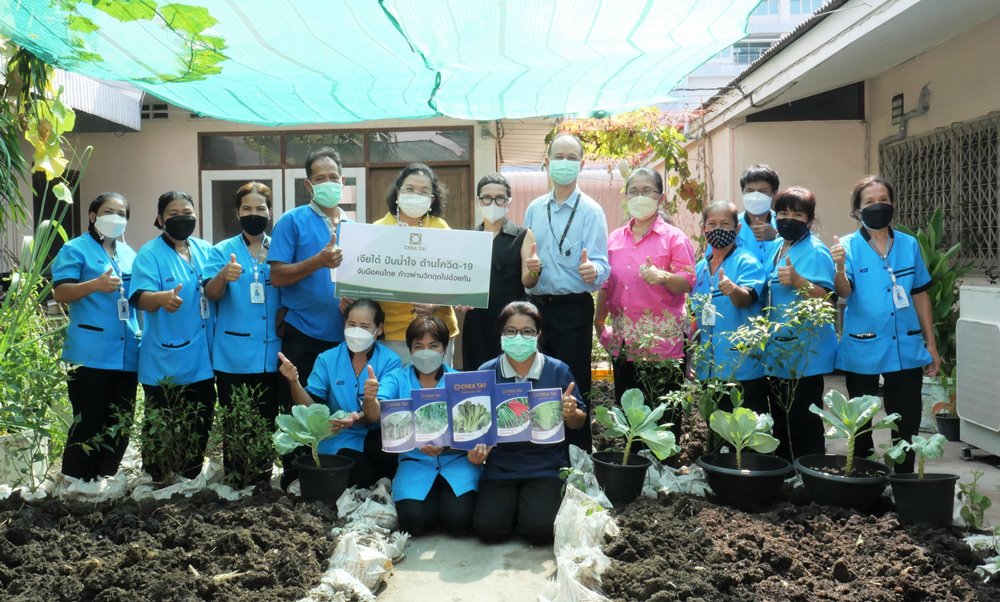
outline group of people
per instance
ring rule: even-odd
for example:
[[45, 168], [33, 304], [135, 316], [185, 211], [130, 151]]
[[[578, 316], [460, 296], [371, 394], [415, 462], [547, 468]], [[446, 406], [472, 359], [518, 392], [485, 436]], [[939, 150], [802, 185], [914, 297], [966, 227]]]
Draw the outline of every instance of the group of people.
[[[628, 220], [609, 234], [604, 210], [577, 186], [585, 155], [579, 138], [562, 133], [552, 140], [544, 161], [553, 189], [529, 205], [522, 226], [508, 220], [511, 185], [496, 172], [480, 179], [475, 192], [483, 230], [493, 234], [489, 307], [477, 309], [335, 297], [332, 273], [343, 259], [340, 225], [349, 220], [339, 206], [343, 192], [342, 163], [336, 151], [322, 147], [304, 162], [310, 202], [285, 213], [270, 232], [273, 199], [267, 186], [253, 181], [238, 189], [232, 206], [242, 232], [214, 245], [193, 236], [198, 221], [194, 200], [183, 191], [166, 192], [158, 199], [156, 225], [164, 232], [134, 252], [122, 239], [129, 217], [128, 201], [117, 193], [100, 194], [89, 206], [89, 231], [63, 245], [53, 265], [54, 297], [71, 308], [63, 358], [70, 364], [69, 393], [75, 417], [61, 467], [65, 475], [87, 480], [116, 473], [127, 443], [127, 433], [110, 427], [134, 408], [137, 381], [143, 385], [147, 411], [187, 404], [199, 445], [190, 448], [182, 475], [193, 479], [201, 469], [215, 404], [232, 405], [237, 388], [249, 384], [259, 392], [258, 412], [269, 422], [295, 404], [323, 403], [348, 415], [334, 422], [319, 451], [353, 459], [349, 484], [364, 487], [389, 476], [402, 529], [418, 535], [440, 523], [453, 534], [473, 533], [488, 542], [519, 534], [534, 543], [548, 543], [561, 495], [560, 469], [569, 465], [568, 444], [590, 451], [591, 352], [594, 329], [613, 356], [616, 397], [637, 384], [641, 361], [684, 359], [692, 334], [709, 349], [709, 359], [692, 366], [698, 377], [738, 380], [747, 406], [788, 421], [795, 455], [823, 450], [822, 425], [805, 409], [822, 396], [823, 376], [836, 368], [847, 371], [850, 395], [877, 392], [880, 374], [885, 378], [886, 408], [902, 413], [899, 436], [910, 437], [919, 423], [920, 370], [939, 366], [926, 293], [930, 280], [914, 239], [890, 227], [894, 200], [891, 184], [873, 175], [858, 182], [850, 201], [862, 226], [829, 249], [813, 234], [816, 200], [810, 191], [797, 187], [780, 190], [777, 173], [762, 164], [748, 169], [742, 179], [744, 212], [726, 200], [709, 204], [701, 219], [709, 250], [697, 263], [692, 241], [665, 216], [663, 179], [654, 169], [636, 168], [624, 182]], [[531, 382], [534, 388], [560, 388], [567, 441], [556, 445], [506, 444], [463, 451], [427, 446], [396, 456], [380, 449], [380, 400], [407, 397], [412, 389], [441, 387], [452, 366], [458, 336], [463, 369], [494, 370], [497, 382]], [[797, 364], [739, 360], [728, 337], [744, 322], [763, 311], [780, 320], [781, 308], [802, 297], [832, 298], [832, 293], [848, 300], [840, 346], [832, 326], [826, 326]], [[386, 197], [387, 213], [374, 224], [395, 227], [449, 228], [442, 216], [448, 193], [428, 165], [413, 164], [401, 170]], [[768, 342], [768, 353], [796, 341], [798, 326], [787, 325]], [[223, 447], [226, 471], [248, 470], [237, 450]], [[286, 488], [297, 476], [291, 457], [284, 457], [281, 485]], [[155, 479], [164, 476], [156, 458], [144, 453], [143, 466]], [[795, 393], [789, 416], [775, 412], [777, 398]], [[268, 479], [271, 466], [257, 466], [253, 478]], [[102, 446], [84, 445], [110, 431]]]

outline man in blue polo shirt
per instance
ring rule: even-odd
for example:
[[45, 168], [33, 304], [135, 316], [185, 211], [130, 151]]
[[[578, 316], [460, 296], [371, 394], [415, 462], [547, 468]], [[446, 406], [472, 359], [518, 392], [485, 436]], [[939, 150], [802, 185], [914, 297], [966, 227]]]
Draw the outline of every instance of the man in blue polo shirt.
[[[343, 193], [341, 157], [333, 148], [321, 148], [310, 153], [305, 162], [306, 181], [304, 186], [311, 196], [311, 202], [286, 212], [275, 225], [267, 260], [270, 265], [272, 286], [280, 289], [281, 305], [287, 309], [281, 326], [282, 352], [298, 368], [301, 382], [305, 386], [317, 356], [321, 353], [340, 344], [344, 337], [344, 320], [338, 300], [334, 295], [334, 271], [342, 262], [342, 252], [338, 245], [340, 223], [348, 220], [338, 206]], [[283, 488], [298, 477], [292, 466], [290, 456], [284, 459]], [[282, 407], [287, 412], [292, 404], [290, 388], [285, 383], [281, 392]]]
[[768, 256], [771, 242], [777, 238], [776, 217], [772, 207], [772, 199], [779, 189], [780, 181], [777, 172], [766, 164], [757, 164], [746, 168], [739, 179], [743, 197], [744, 212], [738, 216], [743, 225], [738, 234], [738, 246], [750, 252], [762, 263]]

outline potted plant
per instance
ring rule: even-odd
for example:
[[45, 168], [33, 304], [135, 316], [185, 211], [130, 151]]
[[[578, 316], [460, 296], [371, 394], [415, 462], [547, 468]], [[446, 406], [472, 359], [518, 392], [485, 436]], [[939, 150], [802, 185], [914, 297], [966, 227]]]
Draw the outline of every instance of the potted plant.
[[[758, 414], [749, 408], [737, 407], [733, 411], [715, 410], [710, 417], [710, 428], [734, 448], [733, 452], [724, 453], [718, 452], [705, 455], [697, 459], [697, 464], [704, 470], [707, 482], [714, 492], [724, 503], [734, 506], [762, 505], [771, 502], [780, 494], [785, 478], [793, 472], [792, 464], [783, 458], [770, 455], [779, 445], [779, 441], [771, 435], [773, 420], [769, 414]], [[744, 450], [751, 450], [758, 453], [744, 454]]]
[[908, 474], [893, 474], [888, 477], [900, 519], [909, 523], [951, 526], [954, 507], [955, 487], [959, 475], [938, 473], [925, 473], [925, 460], [929, 458], [938, 458], [943, 455], [946, 438], [939, 433], [927, 438], [917, 434], [909, 442], [901, 441], [890, 448], [885, 454], [892, 462], [900, 462], [910, 450], [916, 455], [917, 472]]
[[281, 454], [288, 454], [302, 445], [309, 446], [312, 456], [300, 456], [294, 461], [299, 472], [301, 494], [304, 500], [335, 503], [346, 488], [350, 471], [353, 467], [354, 461], [344, 456], [319, 454], [318, 450], [320, 442], [335, 434], [331, 428], [331, 420], [343, 419], [349, 414], [340, 410], [331, 416], [328, 405], [316, 403], [307, 406], [295, 405], [289, 414], [281, 414], [276, 417], [275, 422], [278, 429], [273, 435], [274, 448]]
[[938, 379], [945, 391], [944, 396], [947, 401], [941, 401], [933, 404], [931, 412], [934, 418], [938, 433], [942, 434], [948, 441], [960, 441], [960, 419], [957, 412], [957, 398], [954, 379], [943, 373]]
[[654, 409], [646, 406], [643, 393], [634, 387], [623, 394], [620, 408], [599, 406], [595, 410], [596, 419], [606, 428], [605, 435], [609, 437], [625, 437], [624, 451], [601, 451], [591, 454], [596, 479], [607, 497], [616, 507], [626, 505], [640, 495], [647, 470], [651, 463], [648, 459], [631, 453], [633, 441], [640, 440], [661, 461], [679, 451], [669, 424], [656, 424], [667, 409], [667, 404], [661, 404]]
[[808, 410], [820, 416], [828, 427], [827, 439], [847, 439], [847, 456], [828, 454], [805, 455], [796, 459], [794, 463], [808, 492], [817, 503], [865, 510], [872, 506], [881, 496], [885, 488], [886, 477], [892, 470], [884, 464], [854, 456], [855, 442], [858, 435], [876, 430], [895, 428], [895, 422], [901, 417], [896, 412], [875, 421], [874, 418], [883, 405], [879, 397], [873, 396], [860, 396], [848, 400], [840, 391], [830, 390], [824, 397], [825, 409], [813, 404]]

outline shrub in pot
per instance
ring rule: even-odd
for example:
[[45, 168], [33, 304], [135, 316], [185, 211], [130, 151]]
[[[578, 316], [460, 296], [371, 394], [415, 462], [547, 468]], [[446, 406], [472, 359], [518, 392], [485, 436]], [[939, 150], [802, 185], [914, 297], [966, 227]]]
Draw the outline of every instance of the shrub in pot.
[[837, 390], [830, 390], [824, 397], [824, 408], [812, 404], [808, 410], [820, 416], [828, 427], [827, 439], [847, 439], [847, 455], [817, 454], [799, 456], [794, 463], [808, 492], [817, 503], [863, 510], [870, 508], [881, 496], [885, 488], [886, 476], [892, 471], [886, 464], [854, 457], [855, 442], [858, 435], [876, 430], [895, 428], [895, 422], [901, 417], [896, 412], [876, 421], [872, 420], [882, 406], [881, 399], [875, 396], [862, 396], [849, 399]]
[[915, 454], [917, 463], [917, 472], [910, 474], [893, 474], [888, 477], [899, 516], [904, 522], [947, 526], [951, 525], [954, 507], [955, 487], [959, 475], [939, 473], [924, 473], [925, 460], [929, 458], [938, 458], [943, 455], [946, 438], [940, 433], [927, 438], [916, 434], [909, 442], [901, 441], [886, 451], [886, 457], [895, 462], [901, 462], [910, 450]]
[[667, 404], [661, 404], [654, 409], [646, 406], [643, 393], [634, 387], [623, 394], [620, 407], [609, 408], [599, 405], [595, 410], [595, 417], [605, 428], [606, 437], [625, 437], [624, 451], [600, 451], [592, 454], [595, 476], [604, 493], [615, 507], [626, 505], [640, 495], [647, 470], [651, 463], [648, 459], [631, 453], [633, 441], [640, 440], [661, 461], [679, 451], [670, 424], [657, 424], [667, 408]]
[[954, 379], [942, 374], [938, 378], [944, 390], [948, 400], [933, 404], [931, 411], [935, 421], [937, 431], [949, 441], [960, 441], [960, 419], [957, 412], [957, 400]]
[[[705, 472], [707, 482], [714, 492], [724, 503], [735, 506], [750, 506], [770, 503], [779, 495], [785, 478], [793, 472], [792, 464], [783, 458], [770, 455], [779, 445], [779, 441], [771, 435], [773, 420], [769, 414], [759, 414], [747, 408], [737, 406], [732, 412], [717, 410], [710, 415], [710, 428], [733, 447], [735, 451], [726, 453], [716, 452], [698, 458], [697, 463]], [[747, 449], [758, 453], [744, 454]]]
[[278, 429], [273, 436], [274, 445], [279, 454], [288, 454], [302, 445], [308, 446], [311, 452], [311, 457], [303, 456], [295, 460], [298, 469], [302, 498], [311, 501], [322, 501], [334, 504], [346, 488], [350, 471], [355, 462], [347, 457], [336, 455], [322, 455], [318, 453], [319, 443], [336, 433], [331, 429], [331, 421], [344, 418], [349, 414], [340, 410], [331, 416], [328, 405], [316, 403], [308, 406], [298, 405], [293, 407], [290, 414], [281, 414], [276, 417], [275, 422]]

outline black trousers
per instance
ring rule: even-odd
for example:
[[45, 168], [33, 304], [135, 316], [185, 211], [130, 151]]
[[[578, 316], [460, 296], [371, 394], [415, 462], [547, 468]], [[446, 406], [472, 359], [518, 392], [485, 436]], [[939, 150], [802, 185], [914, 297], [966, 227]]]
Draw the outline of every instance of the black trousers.
[[[769, 377], [769, 409], [774, 420], [773, 435], [780, 441], [775, 455], [791, 460], [803, 455], [825, 453], [824, 426], [821, 418], [808, 410], [809, 406], [815, 404], [821, 407], [824, 385], [824, 375], [815, 375], [797, 379], [797, 386], [795, 380]], [[789, 412], [785, 408], [794, 395], [794, 399]]]
[[[200, 474], [213, 419], [216, 400], [216, 392], [214, 378], [181, 386], [178, 391], [179, 399], [168, 400], [162, 387], [158, 386], [143, 385], [146, 408], [158, 408], [169, 412], [175, 409], [177, 403], [185, 404], [194, 409], [193, 415], [188, 417], [190, 422], [186, 426], [196, 433], [197, 441], [193, 448], [186, 450], [185, 458], [180, 475], [193, 480]], [[143, 467], [156, 481], [160, 481], [167, 476], [162, 465], [143, 448], [142, 453]], [[150, 429], [152, 425], [150, 420], [144, 420], [143, 429], [143, 441], [150, 440]]]
[[[294, 364], [298, 370], [299, 380], [302, 385], [306, 386], [308, 378], [312, 371], [317, 357], [321, 353], [335, 347], [340, 343], [320, 340], [307, 335], [286, 322], [283, 327], [282, 340], [282, 352], [288, 360]], [[300, 455], [309, 452], [300, 446], [296, 451], [282, 456], [283, 473], [281, 479], [281, 487], [286, 490], [288, 485], [298, 478], [298, 473], [293, 461]], [[281, 384], [279, 388], [279, 408], [281, 412], [288, 413], [294, 404], [292, 399], [290, 386], [286, 379], [281, 378]]]
[[352, 449], [344, 448], [337, 451], [336, 454], [353, 460], [354, 464], [350, 472], [348, 479], [348, 487], [370, 488], [377, 479], [373, 465], [365, 453]]
[[[918, 431], [922, 412], [921, 398], [922, 380], [922, 368], [915, 368], [882, 374], [884, 381], [883, 392], [885, 414], [899, 413], [901, 417], [897, 422], [897, 430], [892, 433], [893, 445], [901, 440], [910, 441]], [[865, 395], [879, 395], [879, 376], [846, 372], [845, 376], [849, 398]], [[866, 457], [875, 451], [871, 432], [857, 437], [855, 445], [855, 456]], [[913, 473], [916, 456], [910, 451], [903, 462], [895, 465], [894, 470], [898, 473]]]
[[533, 545], [550, 545], [554, 537], [554, 521], [561, 503], [563, 481], [558, 478], [541, 477], [520, 479], [488, 479], [480, 480], [473, 521], [473, 531], [482, 541], [492, 543], [507, 540], [516, 532]]
[[533, 295], [530, 300], [538, 307], [543, 319], [543, 333], [539, 345], [541, 352], [561, 360], [569, 366], [577, 390], [587, 406], [585, 423], [581, 429], [566, 429], [566, 440], [589, 454], [592, 449], [591, 410], [590, 394], [591, 386], [591, 360], [594, 311], [593, 297], [587, 292], [562, 295]]
[[129, 441], [128, 434], [132, 424], [136, 397], [137, 373], [82, 367], [71, 369], [68, 375], [68, 395], [73, 409], [74, 423], [70, 428], [62, 460], [62, 474], [87, 481], [116, 474]]
[[[278, 412], [278, 394], [279, 388], [285, 380], [277, 372], [248, 374], [237, 374], [215, 371], [220, 406], [227, 409], [233, 407], [233, 394], [242, 385], [246, 385], [260, 393], [255, 408], [258, 414], [266, 420], [270, 433], [275, 430], [275, 418]], [[240, 483], [255, 483], [261, 481], [267, 481], [270, 477], [272, 462], [259, 459], [253, 462], [243, 445], [248, 439], [238, 431], [245, 425], [235, 423], [223, 424], [223, 464], [226, 476]]]
[[[768, 406], [768, 399], [770, 390], [770, 386], [767, 377], [762, 377], [757, 379], [740, 381], [738, 383], [743, 396], [742, 406], [752, 410], [758, 414], [771, 412]], [[719, 403], [719, 409], [730, 412], [734, 409], [730, 398], [723, 398]]]
[[391, 481], [395, 476], [398, 465], [399, 454], [386, 452], [382, 450], [381, 441], [381, 430], [377, 428], [369, 430], [366, 435], [364, 443], [364, 454], [372, 469], [374, 475], [373, 483], [382, 478], [387, 478]]
[[474, 490], [457, 497], [452, 488], [442, 476], [438, 475], [424, 500], [402, 500], [395, 503], [400, 529], [416, 537], [425, 534], [438, 524], [442, 524], [450, 535], [463, 536], [469, 534], [471, 529], [473, 512], [477, 495]]

